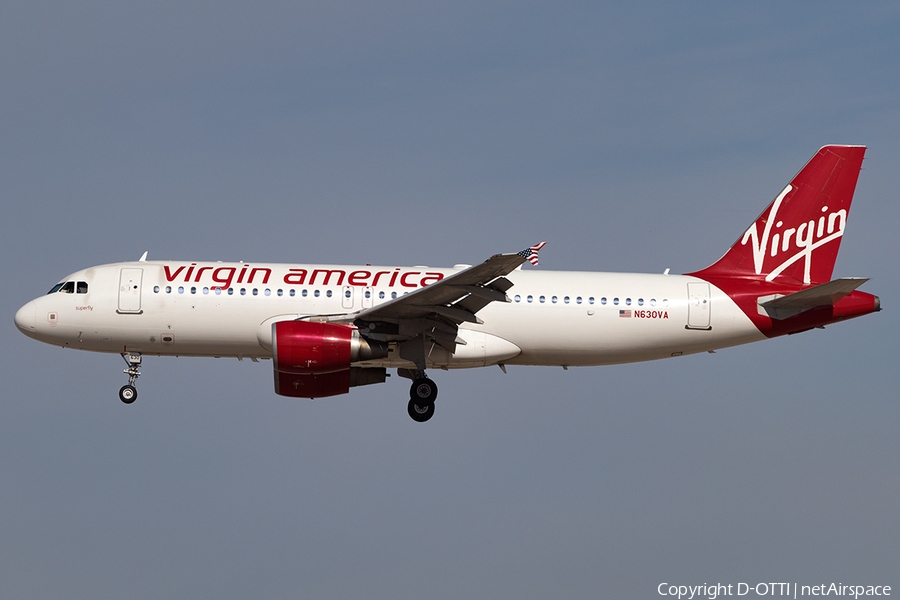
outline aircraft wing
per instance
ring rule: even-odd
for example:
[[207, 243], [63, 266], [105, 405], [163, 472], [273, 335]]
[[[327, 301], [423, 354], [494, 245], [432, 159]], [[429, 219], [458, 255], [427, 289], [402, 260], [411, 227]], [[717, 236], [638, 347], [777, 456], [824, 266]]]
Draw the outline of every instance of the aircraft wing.
[[440, 316], [457, 323], [467, 322], [479, 323], [476, 313], [492, 301], [510, 302], [505, 292], [513, 285], [505, 276], [529, 260], [536, 264], [537, 251], [543, 243], [518, 253], [494, 255], [482, 264], [467, 268], [441, 280], [373, 308], [364, 310], [354, 316], [357, 320], [395, 322], [400, 319], [413, 319]]
[[494, 255], [481, 264], [467, 268], [439, 281], [377, 306], [363, 310], [351, 316], [355, 324], [366, 336], [387, 341], [404, 341], [416, 339], [437, 344], [454, 353], [457, 344], [466, 344], [456, 335], [460, 323], [482, 323], [476, 313], [493, 301], [509, 302], [506, 292], [514, 284], [504, 277], [527, 261], [537, 264], [538, 253], [544, 242], [517, 253]]

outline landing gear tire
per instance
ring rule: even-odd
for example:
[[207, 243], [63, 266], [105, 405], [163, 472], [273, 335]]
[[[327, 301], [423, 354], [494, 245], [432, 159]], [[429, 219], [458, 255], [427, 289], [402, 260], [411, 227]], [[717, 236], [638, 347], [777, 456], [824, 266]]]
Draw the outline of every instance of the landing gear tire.
[[433, 404], [437, 397], [437, 386], [433, 381], [425, 377], [414, 380], [410, 390], [410, 398], [415, 401], [420, 405]]
[[137, 379], [140, 375], [140, 368], [142, 360], [141, 354], [136, 352], [126, 352], [121, 354], [128, 367], [123, 371], [128, 377], [128, 384], [119, 389], [119, 397], [122, 402], [126, 404], [131, 404], [137, 399], [137, 391], [134, 385]]
[[408, 412], [410, 417], [417, 422], [424, 422], [429, 420], [434, 414], [435, 407], [433, 402], [431, 403], [424, 403], [420, 400], [414, 399], [410, 399], [408, 406]]
[[137, 391], [135, 387], [131, 385], [126, 385], [119, 389], [119, 397], [122, 402], [126, 404], [131, 404], [136, 400], [137, 396]]

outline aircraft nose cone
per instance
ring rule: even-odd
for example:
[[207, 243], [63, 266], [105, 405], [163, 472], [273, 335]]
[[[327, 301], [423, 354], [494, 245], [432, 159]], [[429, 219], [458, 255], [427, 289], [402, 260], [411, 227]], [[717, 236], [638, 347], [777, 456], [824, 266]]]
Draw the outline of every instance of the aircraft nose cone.
[[36, 308], [34, 302], [30, 301], [18, 310], [15, 316], [15, 325], [22, 333], [30, 337], [35, 337], [35, 320]]

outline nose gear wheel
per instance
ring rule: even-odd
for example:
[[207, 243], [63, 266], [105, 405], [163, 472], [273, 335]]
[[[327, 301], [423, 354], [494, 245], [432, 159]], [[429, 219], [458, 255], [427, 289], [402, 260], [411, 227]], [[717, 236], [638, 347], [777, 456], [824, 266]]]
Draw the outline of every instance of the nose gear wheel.
[[137, 353], [122, 353], [121, 355], [128, 366], [123, 372], [128, 376], [128, 384], [119, 389], [119, 397], [122, 402], [126, 404], [131, 404], [137, 399], [137, 391], [135, 385], [136, 380], [140, 375], [140, 368], [142, 360], [141, 354]]

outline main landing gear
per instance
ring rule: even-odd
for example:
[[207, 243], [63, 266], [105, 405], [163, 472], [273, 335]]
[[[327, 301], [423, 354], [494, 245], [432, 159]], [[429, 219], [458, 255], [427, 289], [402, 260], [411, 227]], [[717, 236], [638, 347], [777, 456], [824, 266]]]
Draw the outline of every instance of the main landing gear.
[[140, 368], [142, 357], [140, 353], [122, 353], [121, 355], [129, 367], [122, 372], [129, 376], [128, 384], [119, 389], [119, 397], [122, 402], [126, 404], [131, 404], [137, 399], [137, 391], [135, 387], [136, 380], [140, 375]]
[[419, 372], [413, 382], [410, 389], [410, 400], [408, 406], [408, 411], [409, 415], [414, 421], [421, 422], [428, 421], [434, 414], [434, 402], [437, 396], [437, 388], [436, 384], [425, 376], [424, 372]]

